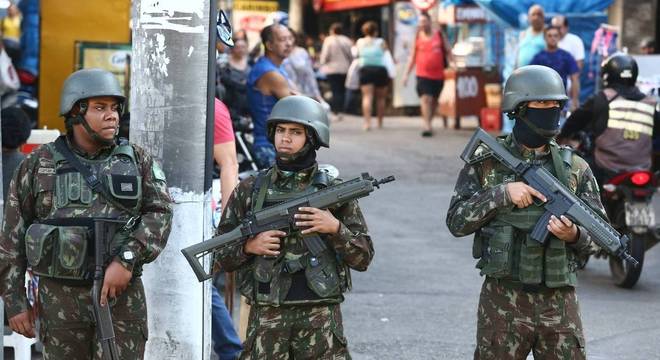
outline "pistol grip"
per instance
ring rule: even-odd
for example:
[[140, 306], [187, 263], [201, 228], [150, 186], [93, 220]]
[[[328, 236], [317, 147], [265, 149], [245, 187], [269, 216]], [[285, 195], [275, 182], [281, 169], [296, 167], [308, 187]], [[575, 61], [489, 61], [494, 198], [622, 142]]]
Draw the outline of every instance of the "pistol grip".
[[539, 243], [544, 244], [548, 238], [549, 234], [549, 230], [547, 228], [550, 218], [552, 214], [550, 211], [546, 211], [541, 217], [536, 224], [531, 234], [531, 238]]

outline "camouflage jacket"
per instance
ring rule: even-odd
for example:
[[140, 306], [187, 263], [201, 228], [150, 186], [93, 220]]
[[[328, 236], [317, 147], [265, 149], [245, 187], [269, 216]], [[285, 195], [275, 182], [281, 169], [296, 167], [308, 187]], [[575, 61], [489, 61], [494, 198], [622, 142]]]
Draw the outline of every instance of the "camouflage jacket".
[[[461, 237], [474, 233], [495, 217], [499, 211], [509, 211], [515, 207], [508, 195], [505, 183], [493, 184], [494, 172], [493, 162], [498, 162], [493, 158], [489, 158], [483, 161], [473, 165], [466, 164], [460, 173], [454, 189], [446, 219], [446, 223], [450, 231], [454, 236]], [[573, 154], [569, 178], [569, 186], [574, 193], [604, 219], [608, 219], [600, 200], [599, 189], [591, 170], [586, 161], [577, 155]], [[530, 159], [542, 162], [545, 166], [552, 161], [549, 150], [539, 153], [532, 150], [524, 149], [516, 143], [511, 134], [504, 141], [504, 145], [511, 149], [513, 154], [524, 159]], [[584, 228], [578, 225], [580, 235], [578, 241], [568, 245], [579, 253], [588, 253], [591, 241], [590, 236]], [[483, 151], [483, 147], [479, 147], [475, 153]]]
[[[365, 271], [373, 258], [374, 252], [373, 244], [368, 232], [366, 224], [357, 201], [351, 201], [338, 207], [329, 209], [340, 222], [340, 231], [336, 234], [324, 237], [345, 264], [356, 271]], [[251, 208], [254, 182], [256, 178], [252, 177], [241, 182], [231, 195], [223, 214], [217, 230], [218, 234], [226, 233], [238, 226]], [[313, 174], [318, 169], [316, 165], [312, 167], [295, 173], [278, 170], [275, 164], [270, 184], [269, 192], [273, 189], [280, 192], [292, 192], [304, 189], [310, 184]], [[237, 244], [216, 255], [216, 267], [220, 267], [226, 271], [234, 271], [246, 265], [253, 260], [255, 256], [244, 253], [243, 248], [244, 244]]]
[[[53, 186], [56, 177], [54, 155], [46, 144], [35, 149], [21, 164], [15, 173], [6, 196], [4, 218], [0, 235], [0, 293], [4, 299], [9, 318], [28, 309], [24, 286], [24, 280], [27, 264], [25, 242], [26, 229], [33, 223], [38, 222], [50, 215], [54, 205]], [[136, 264], [143, 264], [153, 261], [165, 247], [171, 227], [172, 217], [171, 201], [162, 171], [153, 158], [138, 146], [132, 145], [135, 155], [139, 172], [142, 177], [142, 196], [139, 209], [141, 219], [130, 233], [126, 233], [121, 251], [130, 250], [136, 255]], [[87, 154], [69, 142], [69, 147], [78, 155], [90, 160], [102, 160], [110, 155], [115, 146], [107, 147], [94, 154]], [[94, 199], [101, 195], [94, 194]]]

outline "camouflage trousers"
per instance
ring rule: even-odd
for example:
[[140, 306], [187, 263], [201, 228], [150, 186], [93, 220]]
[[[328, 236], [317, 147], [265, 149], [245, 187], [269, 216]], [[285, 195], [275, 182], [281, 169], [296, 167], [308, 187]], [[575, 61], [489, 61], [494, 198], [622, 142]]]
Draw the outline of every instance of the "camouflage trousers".
[[[91, 286], [68, 286], [57, 280], [41, 277], [39, 281], [39, 308], [40, 332], [39, 337], [44, 346], [43, 356], [45, 360], [79, 360], [102, 359], [100, 345], [97, 339], [91, 294]], [[123, 294], [114, 300], [109, 300], [118, 350], [121, 359], [142, 359], [148, 334], [146, 303], [143, 286], [140, 278], [135, 278]]]
[[328, 360], [350, 360], [345, 338], [343, 332], [342, 318], [339, 304], [330, 305], [293, 305], [276, 307], [268, 306], [251, 306], [246, 341], [240, 359], [260, 360], [264, 359], [273, 360], [293, 359]]
[[535, 291], [527, 291], [511, 284], [487, 278], [482, 287], [478, 310], [477, 345], [474, 356], [475, 360], [495, 359], [499, 360], [514, 359], [524, 360], [531, 350], [535, 359], [554, 359], [577, 360], [586, 359], [583, 333], [577, 298], [574, 288], [570, 287], [555, 289], [542, 288]]

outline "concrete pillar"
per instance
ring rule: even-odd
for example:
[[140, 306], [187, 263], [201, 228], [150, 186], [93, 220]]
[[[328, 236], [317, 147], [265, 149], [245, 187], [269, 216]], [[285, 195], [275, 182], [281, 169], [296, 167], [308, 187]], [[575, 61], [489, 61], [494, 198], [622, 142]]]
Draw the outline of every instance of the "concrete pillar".
[[[4, 304], [2, 299], [0, 296], [0, 323], [2, 323], [2, 333], [0, 333], [0, 349], [2, 349], [2, 352], [0, 352], [0, 360], [4, 360]], [[3, 215], [4, 207], [4, 192], [3, 194], [4, 189], [0, 188], [0, 219], [3, 219], [4, 213]], [[0, 156], [0, 178], [1, 180], [3, 175], [2, 168], [2, 159]], [[0, 146], [1, 144], [1, 129], [0, 131]], [[0, 120], [1, 122], [1, 115]]]
[[215, 61], [215, 7], [214, 0], [161, 0], [157, 1], [135, 0], [133, 4], [133, 40], [130, 101], [131, 119], [130, 140], [144, 148], [160, 161], [167, 176], [169, 191], [175, 203], [172, 231], [166, 248], [156, 261], [145, 266], [143, 278], [147, 297], [149, 320], [149, 338], [146, 348], [146, 359], [210, 359], [210, 282], [199, 283], [179, 249], [199, 242], [211, 236], [210, 205], [210, 176], [208, 164], [212, 160], [211, 147], [212, 121], [213, 93]]

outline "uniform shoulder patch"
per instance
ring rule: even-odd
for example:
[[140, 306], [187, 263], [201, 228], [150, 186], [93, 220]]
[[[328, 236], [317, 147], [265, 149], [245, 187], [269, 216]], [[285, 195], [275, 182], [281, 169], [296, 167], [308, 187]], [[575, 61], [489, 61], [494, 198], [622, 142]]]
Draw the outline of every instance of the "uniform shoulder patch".
[[55, 168], [49, 167], [39, 167], [37, 173], [40, 174], [50, 175], [54, 175], [56, 172]]
[[166, 181], [166, 177], [164, 172], [160, 166], [157, 161], [154, 160], [152, 165], [152, 169], [153, 177], [158, 181]]

